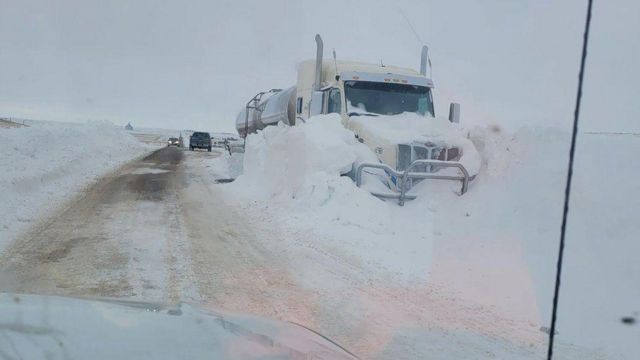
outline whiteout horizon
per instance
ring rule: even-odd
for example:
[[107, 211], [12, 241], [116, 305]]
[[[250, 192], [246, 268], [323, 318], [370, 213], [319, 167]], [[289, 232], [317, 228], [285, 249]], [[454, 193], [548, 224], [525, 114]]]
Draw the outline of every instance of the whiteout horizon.
[[270, 125], [281, 123], [292, 126], [303, 122], [315, 115], [335, 113], [340, 115], [343, 125], [354, 133], [358, 141], [366, 145], [377, 157], [378, 162], [356, 162], [350, 171], [342, 175], [349, 175], [360, 187], [366, 174], [377, 176], [387, 186], [370, 188], [372, 194], [381, 198], [398, 199], [400, 205], [417, 196], [407, 192], [415, 184], [423, 179], [453, 180], [462, 182], [460, 195], [467, 191], [469, 181], [475, 178], [479, 170], [479, 156], [473, 144], [459, 132], [460, 104], [451, 103], [448, 119], [435, 118], [432, 90], [434, 86], [428, 75], [430, 68], [427, 46], [422, 47], [420, 72], [410, 69], [391, 66], [336, 60], [335, 53], [333, 61], [323, 60], [323, 42], [320, 35], [316, 35], [317, 51], [315, 60], [306, 60], [299, 65], [296, 85], [283, 90], [276, 89], [260, 92], [249, 101], [236, 119], [236, 129], [242, 138]]

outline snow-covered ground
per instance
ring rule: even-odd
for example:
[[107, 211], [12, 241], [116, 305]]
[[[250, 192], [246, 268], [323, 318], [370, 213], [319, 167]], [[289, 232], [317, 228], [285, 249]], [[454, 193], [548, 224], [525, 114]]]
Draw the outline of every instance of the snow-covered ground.
[[[169, 129], [155, 128], [139, 128], [137, 127], [132, 130], [127, 130], [128, 133], [132, 135], [141, 142], [155, 146], [162, 146], [167, 144], [167, 140], [172, 137], [178, 138], [181, 134], [180, 130]], [[188, 142], [188, 139], [184, 140]]]
[[91, 122], [83, 124], [44, 122], [31, 122], [29, 127], [15, 128], [0, 128], [0, 188], [2, 192], [0, 204], [0, 250], [38, 220], [77, 194], [85, 187], [120, 165], [154, 148], [146, 146], [124, 131], [107, 122]]
[[[432, 320], [435, 327], [470, 337], [457, 339], [468, 346], [482, 335], [521, 346], [528, 346], [542, 358], [547, 337], [539, 328], [549, 325], [551, 303], [565, 180], [569, 133], [553, 128], [523, 128], [514, 133], [504, 133], [499, 127], [473, 128], [468, 133], [482, 156], [482, 169], [465, 196], [456, 196], [459, 184], [439, 182], [423, 182], [417, 186], [418, 199], [401, 208], [392, 201], [380, 202], [339, 173], [362, 153], [362, 147], [333, 119], [324, 117], [297, 127], [272, 127], [249, 137], [243, 164], [244, 172], [234, 183], [221, 185], [254, 223], [279, 223], [290, 235], [281, 239], [292, 249], [310, 246], [349, 260], [374, 272], [387, 274], [390, 283], [416, 288], [439, 289], [453, 299], [494, 311], [497, 316], [511, 322], [512, 326], [486, 324], [476, 319], [460, 320], [443, 310], [441, 321]], [[640, 204], [637, 182], [633, 180], [640, 173], [633, 160], [640, 152], [640, 138], [581, 135], [580, 139], [567, 247], [567, 264], [561, 296], [558, 352], [566, 358], [624, 358], [625, 354], [634, 354], [632, 349], [639, 334], [638, 328], [620, 323], [621, 316], [637, 316], [637, 300], [640, 296], [640, 262], [634, 259], [640, 251], [640, 243], [634, 240], [640, 233], [633, 209]], [[310, 265], [308, 270], [299, 274], [299, 280], [314, 290], [334, 286]], [[209, 169], [214, 177], [227, 177], [231, 168], [238, 172], [237, 157], [232, 165], [228, 156], [212, 160]], [[432, 339], [438, 333], [412, 334], [410, 330], [403, 338], [412, 345]]]
[[[25, 292], [89, 296], [112, 296], [155, 301], [186, 300], [204, 306], [297, 322], [318, 330], [365, 358], [393, 359], [434, 358], [544, 358], [546, 337], [539, 327], [548, 326], [562, 204], [569, 134], [554, 128], [524, 128], [509, 134], [496, 127], [466, 129], [481, 157], [481, 171], [465, 196], [458, 196], [459, 184], [451, 182], [422, 182], [414, 189], [420, 196], [402, 207], [375, 198], [341, 174], [356, 159], [373, 155], [331, 116], [318, 118], [296, 127], [271, 127], [249, 138], [245, 155], [168, 148], [120, 168], [86, 192], [82, 190], [119, 165], [152, 149], [118, 128], [105, 123], [69, 124], [35, 122], [28, 128], [0, 129], [4, 146], [0, 160], [2, 197], [2, 240], [22, 239], [0, 254], [3, 282]], [[620, 317], [638, 315], [640, 261], [636, 261], [640, 229], [633, 210], [640, 205], [634, 160], [640, 150], [639, 136], [580, 134], [559, 319], [557, 353], [567, 359], [633, 358], [639, 327], [621, 324]], [[19, 235], [65, 204], [70, 204], [37, 234], [24, 239]], [[216, 180], [236, 178], [231, 184], [216, 184]], [[65, 202], [79, 193], [85, 195], [76, 202]]]

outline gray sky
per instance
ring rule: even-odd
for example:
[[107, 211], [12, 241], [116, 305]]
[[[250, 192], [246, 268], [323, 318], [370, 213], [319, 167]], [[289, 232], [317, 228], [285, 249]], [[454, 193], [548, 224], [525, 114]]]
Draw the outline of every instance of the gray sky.
[[[569, 125], [572, 116], [585, 5], [584, 0], [490, 1], [345, 1], [341, 0], [319, 1], [172, 1], [0, 0], [0, 114], [5, 116], [74, 121], [106, 119], [139, 126], [217, 130], [232, 130], [236, 113], [251, 96], [263, 89], [294, 85], [296, 62], [315, 56], [313, 36], [318, 32], [324, 36], [326, 58], [335, 47], [339, 59], [377, 62], [419, 68], [420, 44], [398, 10], [401, 6], [422, 40], [431, 47], [438, 113], [445, 114], [450, 101], [461, 102], [465, 124], [495, 123], [512, 129], [525, 125]], [[640, 16], [640, 2], [629, 0], [596, 1], [585, 101], [583, 130], [640, 131], [638, 99], [640, 40], [637, 21]]]

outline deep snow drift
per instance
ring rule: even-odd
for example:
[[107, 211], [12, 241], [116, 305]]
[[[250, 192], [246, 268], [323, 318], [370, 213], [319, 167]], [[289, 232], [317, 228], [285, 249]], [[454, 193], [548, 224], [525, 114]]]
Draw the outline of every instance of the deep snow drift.
[[34, 222], [79, 193], [83, 188], [123, 163], [152, 149], [143, 144], [127, 133], [106, 122], [91, 122], [84, 124], [45, 122], [33, 122], [30, 127], [7, 129], [0, 128], [0, 170], [0, 189], [2, 189], [2, 199], [0, 203], [0, 250], [23, 231], [34, 225]]
[[[344, 128], [337, 114], [314, 116], [303, 125], [294, 127], [280, 126], [268, 127], [262, 131], [249, 137], [243, 163], [243, 175], [228, 187], [242, 198], [262, 207], [263, 216], [276, 216], [280, 221], [293, 228], [312, 228], [314, 232], [349, 255], [360, 258], [374, 268], [383, 268], [405, 280], [425, 279], [428, 275], [433, 244], [433, 215], [428, 215], [438, 210], [425, 203], [417, 210], [414, 206], [398, 207], [395, 201], [384, 202], [372, 196], [366, 191], [355, 186], [349, 177], [340, 175], [351, 169], [355, 162], [377, 162], [377, 159], [367, 146], [358, 142], [351, 131]], [[468, 150], [467, 162], [472, 172], [476, 174], [482, 161], [470, 141], [463, 136], [464, 128], [447, 128], [433, 119], [440, 131], [432, 132], [434, 139], [463, 147]], [[377, 118], [367, 118], [377, 121], [377, 136], [391, 137], [395, 141], [407, 141], [407, 132], [400, 132], [387, 126]], [[457, 181], [434, 184], [419, 183], [418, 190], [429, 194], [430, 186], [436, 186], [455, 199], [460, 185]], [[393, 121], [416, 122], [415, 118], [402, 114], [396, 119], [384, 119]], [[219, 163], [225, 159], [215, 159]]]
[[[358, 142], [351, 131], [345, 129], [336, 114], [313, 117], [305, 125], [292, 127], [269, 127], [257, 134], [249, 137], [243, 163], [244, 174], [228, 186], [240, 197], [254, 203], [265, 216], [278, 218], [278, 222], [296, 229], [309, 228], [348, 255], [359, 258], [374, 267], [380, 267], [405, 278], [425, 276], [428, 269], [432, 242], [424, 236], [430, 232], [430, 223], [427, 218], [417, 224], [411, 210], [380, 201], [365, 191], [356, 187], [350, 178], [339, 174], [349, 171], [354, 162], [368, 161], [377, 162], [375, 155], [364, 145]], [[396, 244], [390, 248], [389, 243]]]
[[[397, 281], [409, 284], [428, 284], [445, 288], [457, 299], [488, 307], [517, 324], [518, 331], [486, 327], [484, 332], [531, 348], [534, 353], [543, 354], [547, 336], [539, 330], [541, 326], [548, 326], [562, 205], [569, 134], [562, 130], [550, 128], [524, 128], [512, 134], [506, 134], [496, 127], [477, 128], [465, 130], [481, 155], [481, 170], [465, 196], [458, 196], [455, 192], [460, 185], [453, 182], [424, 181], [413, 188], [420, 197], [401, 208], [393, 201], [381, 201], [355, 186], [349, 178], [339, 175], [357, 159], [373, 156], [332, 116], [322, 116], [295, 127], [270, 127], [248, 138], [244, 162], [244, 173], [234, 183], [222, 185], [235, 196], [251, 218], [265, 223], [277, 222], [297, 234], [308, 234], [305, 240], [332, 249], [374, 271], [383, 272]], [[633, 342], [633, 333], [619, 331], [615, 313], [635, 311], [629, 308], [608, 309], [610, 330], [616, 330], [616, 339], [595, 335], [584, 339], [580, 329], [586, 325], [577, 321], [590, 309], [607, 308], [607, 300], [600, 296], [595, 297], [569, 285], [564, 288], [559, 344], [573, 343], [590, 348], [591, 357], [602, 351], [609, 356], [618, 356], [619, 351]], [[601, 150], [613, 139], [583, 135], [578, 157], [599, 163], [616, 154], [640, 153], [640, 139], [630, 139], [613, 154]], [[640, 269], [632, 262], [618, 265], [613, 255], [603, 260], [609, 276], [621, 282], [615, 288], [627, 298], [638, 298], [640, 294], [635, 278], [627, 275], [640, 273]], [[577, 166], [576, 192], [583, 200], [589, 192], [601, 193], [601, 189], [588, 179], [602, 179], [602, 168], [594, 167], [584, 160]], [[589, 228], [592, 208], [576, 200], [571, 228]], [[566, 275], [574, 284], [583, 284], [599, 270], [582, 268]], [[586, 263], [593, 255], [575, 249], [566, 256], [575, 263]], [[301, 280], [311, 287], [332, 286], [306, 272]], [[588, 355], [560, 346], [566, 358], [580, 358]], [[633, 252], [637, 247], [627, 232], [621, 247]], [[632, 235], [640, 233], [635, 224], [627, 219], [623, 225]], [[611, 203], [601, 199], [590, 205], [610, 207]], [[615, 217], [605, 216], [612, 225], [618, 221]], [[299, 245], [293, 236], [289, 241], [292, 247]], [[596, 237], [579, 243], [598, 243]], [[596, 230], [592, 229], [579, 231], [584, 236]], [[229, 157], [222, 157], [214, 162], [227, 162]], [[574, 321], [562, 324], [563, 317]], [[629, 183], [622, 178], [613, 183]], [[610, 176], [617, 179], [616, 173], [608, 172]], [[225, 168], [220, 163], [213, 168]]]

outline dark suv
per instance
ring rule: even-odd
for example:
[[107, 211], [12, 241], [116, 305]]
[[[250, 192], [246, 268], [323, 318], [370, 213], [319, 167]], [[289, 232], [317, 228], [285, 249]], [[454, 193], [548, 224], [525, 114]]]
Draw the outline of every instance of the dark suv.
[[203, 149], [207, 149], [210, 153], [212, 147], [211, 138], [210, 134], [206, 132], [195, 132], [190, 136], [189, 147], [192, 152], [196, 148]]

